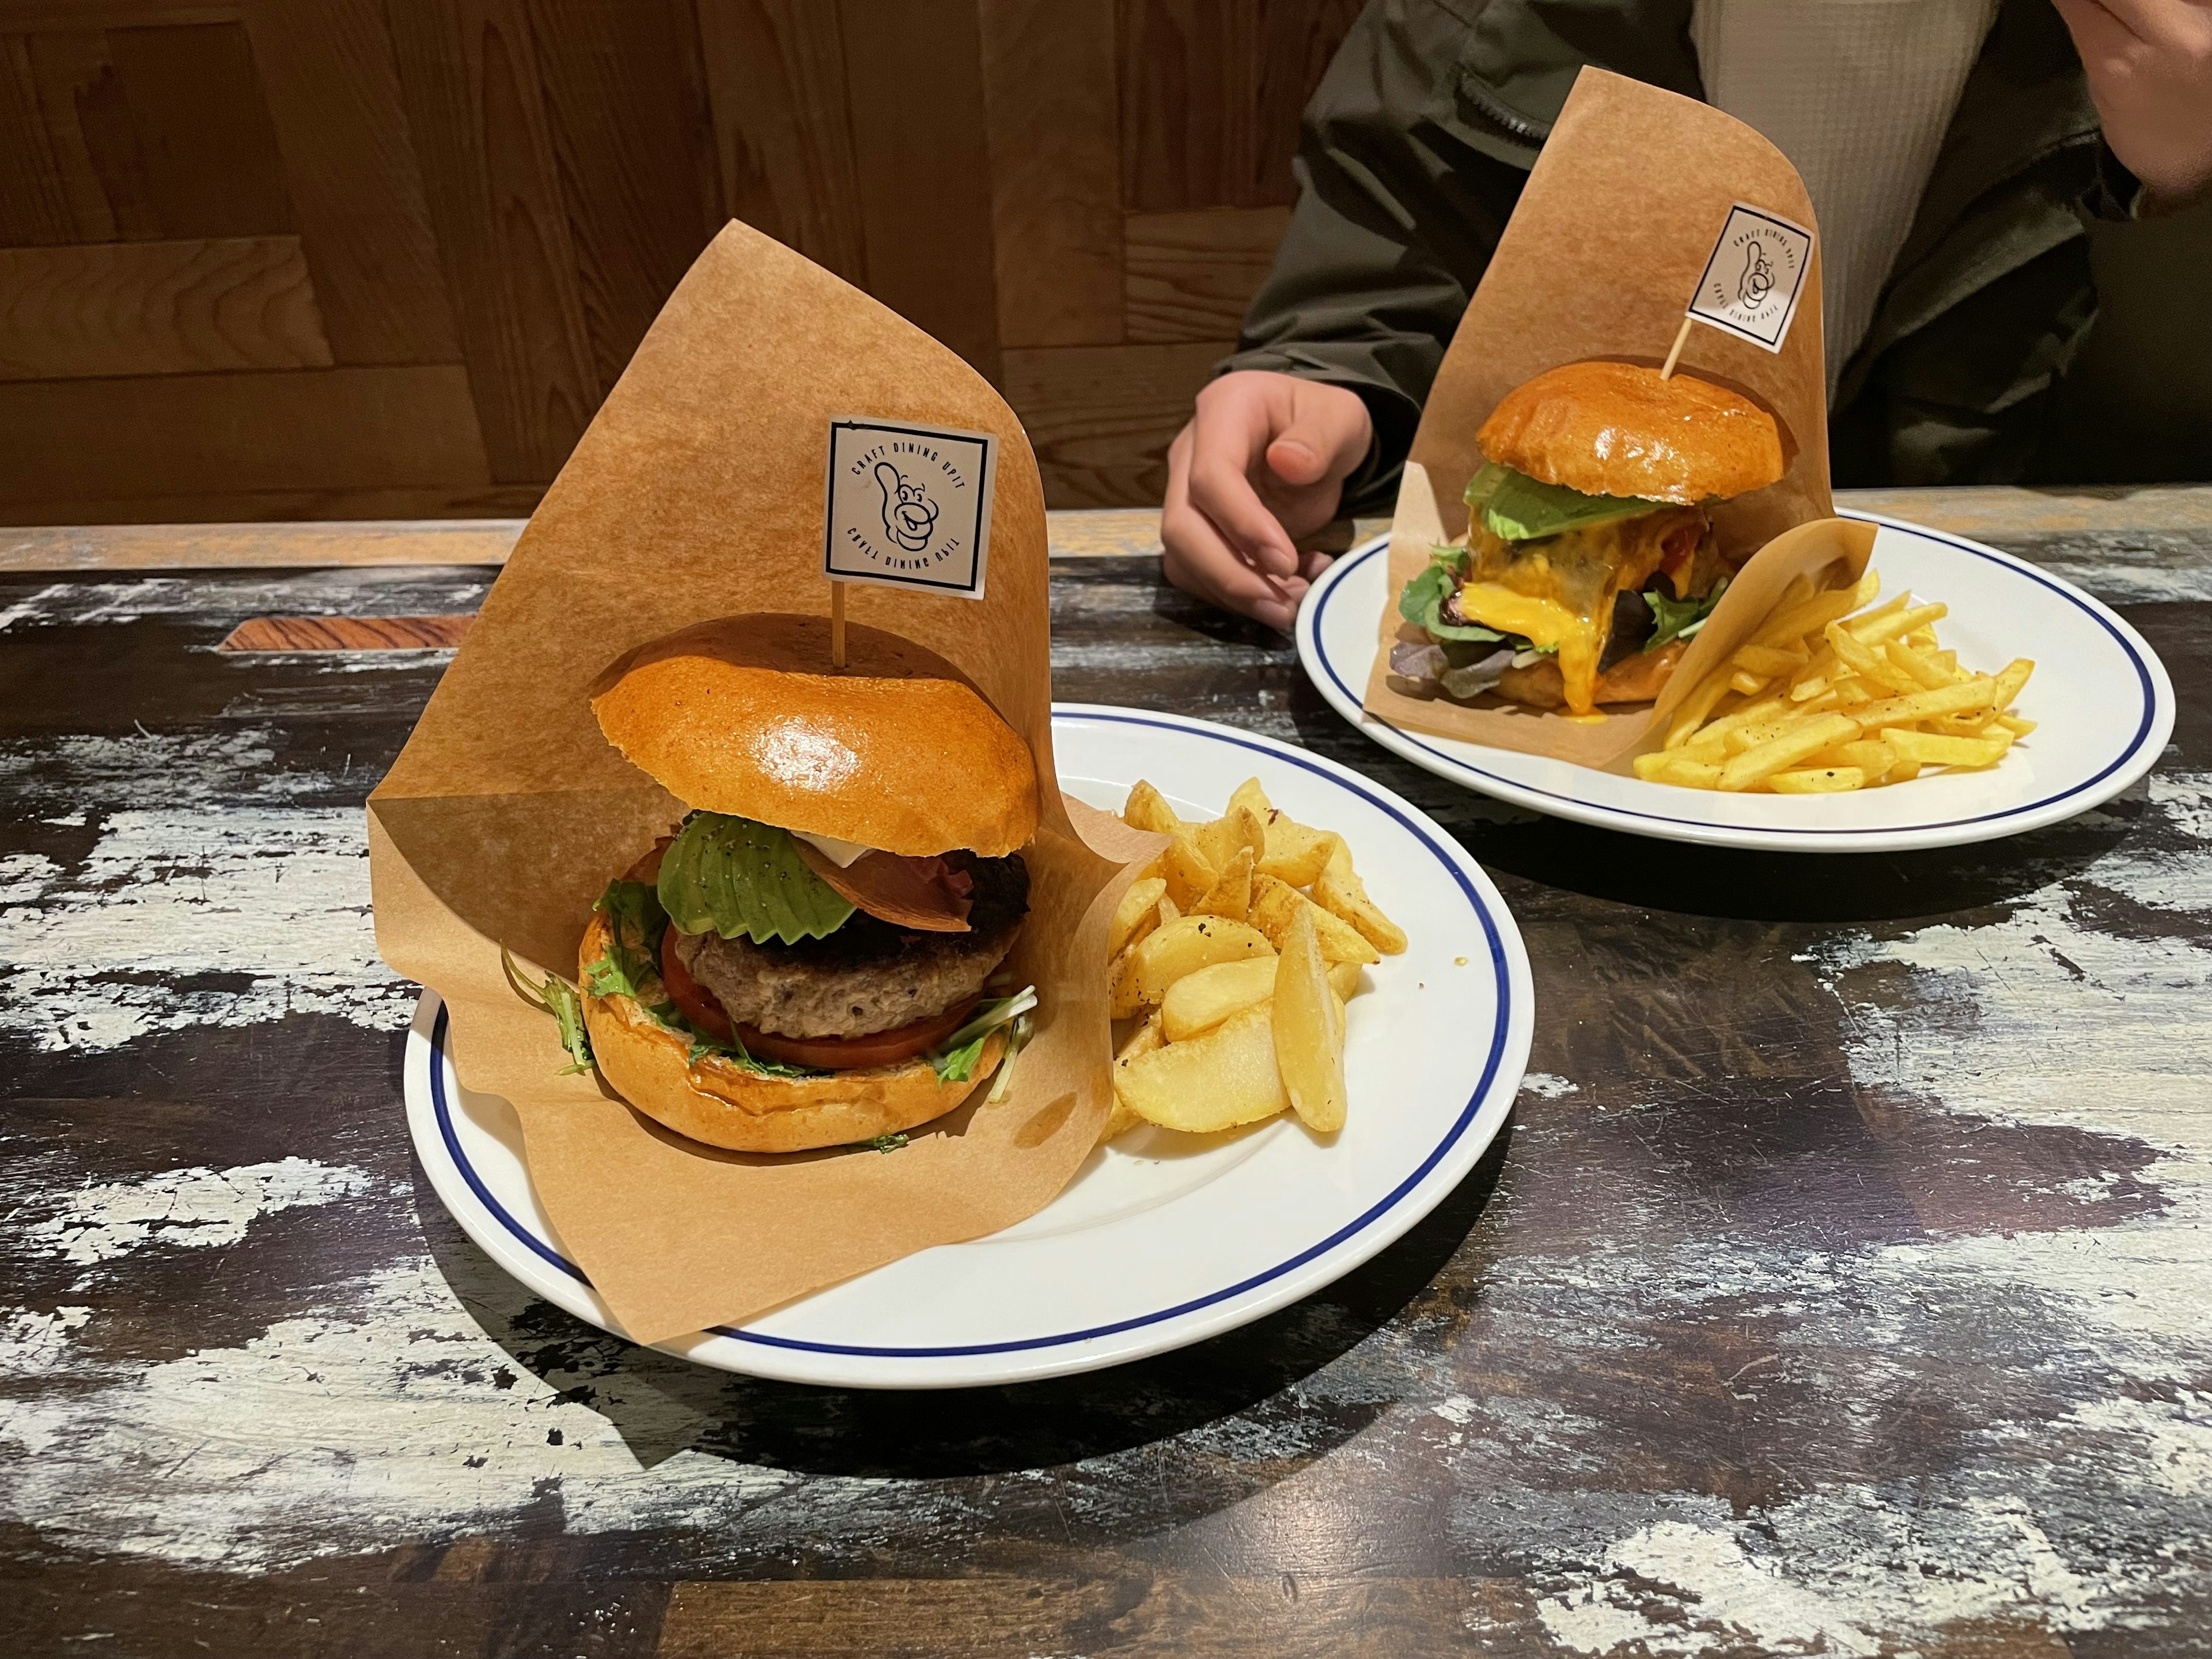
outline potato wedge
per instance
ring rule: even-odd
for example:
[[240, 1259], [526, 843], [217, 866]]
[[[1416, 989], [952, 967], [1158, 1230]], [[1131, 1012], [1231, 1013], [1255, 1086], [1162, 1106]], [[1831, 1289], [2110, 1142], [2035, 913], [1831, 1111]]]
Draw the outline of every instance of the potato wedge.
[[1164, 856], [1167, 892], [1181, 911], [1187, 912], [1210, 890], [1219, 873], [1199, 845], [1196, 830], [1190, 825], [1182, 825], [1174, 833]]
[[1157, 923], [1158, 902], [1165, 892], [1166, 884], [1162, 878], [1153, 877], [1133, 881], [1124, 894], [1109, 924], [1109, 957], [1116, 956]]
[[1171, 836], [1181, 825], [1181, 820], [1149, 781], [1140, 781], [1130, 790], [1121, 815], [1125, 823], [1136, 829]]
[[1340, 838], [1322, 872], [1313, 884], [1312, 898], [1322, 909], [1352, 926], [1373, 946], [1385, 955], [1401, 954], [1407, 948], [1407, 935], [1372, 902], [1355, 870], [1348, 850]]
[[1099, 1138], [1100, 1144], [1111, 1141], [1145, 1121], [1121, 1097], [1121, 1080], [1124, 1064], [1159, 1048], [1164, 1042], [1160, 1018], [1156, 1013], [1134, 1031], [1118, 1053], [1114, 1070], [1115, 1099]]
[[1170, 1042], [1117, 1066], [1117, 1093], [1141, 1117], [1162, 1127], [1197, 1133], [1213, 1133], [1273, 1116], [1290, 1104], [1277, 1065], [1269, 1005], [1261, 1004], [1242, 1011], [1210, 1032], [1183, 1042]]
[[1190, 913], [1219, 915], [1240, 921], [1245, 920], [1249, 904], [1255, 854], [1249, 846], [1240, 846], [1209, 890], [1190, 908]]
[[[1276, 948], [1261, 931], [1248, 923], [1208, 915], [1186, 915], [1162, 926], [1133, 949], [1132, 995], [1137, 1006], [1158, 1007], [1173, 983], [1204, 967], [1257, 957], [1273, 957]], [[1116, 988], [1115, 1006], [1122, 1002]]]
[[1328, 963], [1328, 975], [1332, 991], [1341, 1000], [1348, 1001], [1357, 994], [1361, 988], [1363, 964], [1356, 962], [1338, 962]]
[[1240, 807], [1249, 807], [1265, 822], [1274, 811], [1258, 779], [1255, 777], [1248, 779], [1231, 793], [1227, 805], [1227, 815], [1234, 815]]
[[1265, 828], [1266, 843], [1255, 867], [1258, 872], [1297, 887], [1310, 886], [1319, 876], [1338, 837], [1331, 831], [1316, 830], [1298, 823], [1275, 808], [1267, 817]]
[[1182, 1042], [1209, 1030], [1243, 1009], [1264, 1002], [1273, 994], [1279, 957], [1254, 957], [1203, 967], [1175, 981], [1167, 990], [1156, 1018], [1167, 1041]]
[[1295, 914], [1276, 970], [1271, 1031], [1279, 1075], [1292, 1109], [1310, 1130], [1326, 1134], [1341, 1128], [1345, 1121], [1344, 1026], [1340, 1006], [1328, 983], [1317, 930], [1310, 910]]
[[1321, 907], [1295, 888], [1272, 878], [1259, 875], [1255, 881], [1249, 919], [1279, 950], [1293, 919], [1302, 908], [1312, 910], [1325, 958], [1334, 961], [1380, 962], [1381, 954], [1355, 927]]
[[1133, 1018], [1141, 1012], [1142, 1005], [1139, 1000], [1136, 962], [1137, 943], [1132, 943], [1109, 960], [1107, 971], [1109, 991], [1109, 1018], [1118, 1020]]

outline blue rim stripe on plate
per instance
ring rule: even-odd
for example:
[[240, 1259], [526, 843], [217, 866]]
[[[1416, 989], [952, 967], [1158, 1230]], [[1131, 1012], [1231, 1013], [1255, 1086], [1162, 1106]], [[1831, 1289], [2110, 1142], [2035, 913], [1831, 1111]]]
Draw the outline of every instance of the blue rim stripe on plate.
[[[1902, 826], [1900, 832], [1917, 833], [1990, 823], [2038, 811], [2093, 788], [2128, 764], [2141, 750], [2155, 720], [2157, 704], [2153, 678], [2142, 654], [2100, 611], [2064, 583], [2014, 557], [1935, 531], [1874, 515], [1841, 512], [1838, 514], [1918, 535], [1989, 561], [2035, 580], [2087, 614], [2111, 635], [2136, 671], [2143, 711], [2136, 732], [2117, 758], [2095, 775], [2052, 796], [1978, 817]], [[1426, 741], [1412, 732], [1369, 714], [1361, 715], [1407, 744], [1435, 757], [1455, 771], [1494, 782], [1511, 790], [1616, 816], [1698, 829], [1717, 829], [1756, 836], [1768, 826], [1719, 823], [1713, 819], [1681, 817], [1593, 801], [1491, 773]], [[1315, 657], [1354, 708], [1363, 705], [1364, 696], [1347, 684], [1321, 644], [1323, 617], [1351, 573], [1367, 560], [1388, 553], [1388, 537], [1365, 552], [1349, 556], [1340, 564], [1344, 574], [1333, 580], [1316, 604], [1311, 630]], [[1867, 827], [1771, 826], [1777, 836], [1863, 836], [1892, 832]]]
[[[1449, 870], [1468, 899], [1484, 930], [1497, 985], [1497, 1012], [1490, 1049], [1475, 1089], [1441, 1140], [1406, 1179], [1362, 1214], [1297, 1255], [1232, 1285], [1150, 1314], [1047, 1337], [942, 1347], [899, 1347], [814, 1342], [726, 1327], [710, 1327], [711, 1334], [762, 1346], [844, 1356], [893, 1358], [965, 1358], [1075, 1344], [1167, 1321], [1244, 1294], [1313, 1261], [1376, 1223], [1415, 1189], [1472, 1126], [1498, 1073], [1511, 1024], [1511, 988], [1502, 936], [1488, 906], [1458, 861], [1392, 801], [1355, 775], [1344, 775], [1288, 748], [1252, 739], [1223, 728], [1132, 713], [1086, 708], [1065, 718], [1192, 732], [1291, 763], [1352, 792], [1398, 821]], [[471, 1190], [496, 1221], [531, 1250], [583, 1284], [591, 1283], [581, 1270], [525, 1227], [496, 1200], [466, 1158], [453, 1127], [444, 1082], [447, 1012], [441, 1005], [432, 1030], [428, 1063], [432, 1104], [444, 1145]]]

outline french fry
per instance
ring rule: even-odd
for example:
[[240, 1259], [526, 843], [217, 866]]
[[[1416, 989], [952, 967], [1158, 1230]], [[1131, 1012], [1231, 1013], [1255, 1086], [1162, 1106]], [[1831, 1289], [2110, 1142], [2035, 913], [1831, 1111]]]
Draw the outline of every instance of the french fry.
[[1342, 841], [1339, 838], [1322, 872], [1313, 884], [1313, 899], [1322, 909], [1351, 924], [1370, 945], [1385, 955], [1401, 954], [1407, 947], [1407, 936], [1369, 896]]
[[1857, 767], [1834, 767], [1809, 769], [1792, 769], [1778, 772], [1765, 779], [1766, 787], [1774, 793], [1806, 794], [1845, 793], [1862, 788], [1867, 780], [1864, 772]]
[[1948, 616], [1948, 605], [1938, 603], [1908, 609], [1875, 618], [1855, 622], [1850, 631], [1858, 642], [1875, 647]]
[[1346, 1120], [1343, 1008], [1328, 983], [1319, 935], [1309, 910], [1295, 915], [1275, 972], [1271, 1030], [1279, 1078], [1292, 1109], [1310, 1130], [1326, 1134], [1341, 1128]]
[[1728, 683], [1730, 688], [1748, 697], [1758, 696], [1766, 689], [1771, 677], [1754, 675], [1739, 669], [1730, 678]]
[[1893, 641], [1883, 647], [1884, 657], [1892, 667], [1923, 689], [1935, 689], [1955, 684], [1952, 675], [1930, 660], [1923, 652], [1914, 650], [1904, 642]]
[[1811, 757], [1815, 766], [1847, 767], [1859, 769], [1866, 783], [1877, 782], [1896, 763], [1899, 757], [1896, 750], [1880, 739], [1861, 739], [1843, 743]]
[[2016, 659], [1995, 677], [1996, 687], [1992, 703], [2001, 713], [2008, 711], [2032, 676], [2035, 665], [2032, 659]]
[[1996, 723], [2012, 733], [2015, 738], [2028, 736], [2037, 728], [2038, 722], [2008, 714], [1998, 715]]
[[1140, 781], [1132, 789], [1125, 802], [1121, 816], [1125, 823], [1136, 829], [1164, 834], [1172, 834], [1180, 827], [1181, 820], [1150, 781]]
[[2001, 760], [2013, 741], [2013, 734], [2000, 728], [1996, 736], [1984, 738], [1960, 738], [1899, 729], [1885, 732], [1885, 738], [1905, 761], [1917, 764], [1976, 768], [1991, 765]]
[[1273, 1116], [1290, 1105], [1275, 1056], [1270, 1007], [1264, 1004], [1247, 1008], [1205, 1035], [1181, 1043], [1170, 1042], [1133, 1058], [1127, 1066], [1118, 1067], [1117, 1091], [1136, 1113], [1152, 1123], [1189, 1133], [1213, 1133]]
[[1965, 712], [1994, 707], [1996, 683], [1990, 677], [1980, 676], [1948, 687], [1872, 702], [1852, 711], [1853, 717], [1865, 728], [1908, 726], [1934, 715]]
[[1279, 951], [1296, 915], [1303, 909], [1311, 910], [1324, 955], [1329, 961], [1354, 961], [1369, 963], [1381, 961], [1381, 954], [1356, 928], [1320, 907], [1300, 890], [1271, 877], [1255, 876], [1249, 919]]
[[1753, 643], [1776, 647], [1820, 633], [1828, 622], [1844, 617], [1869, 603], [1879, 591], [1879, 580], [1871, 570], [1851, 589], [1830, 591], [1783, 608], [1753, 635]]
[[1858, 722], [1842, 714], [1823, 714], [1730, 759], [1723, 767], [1718, 787], [1724, 792], [1738, 792], [1790, 767], [1821, 750], [1859, 736]]
[[1682, 755], [1680, 751], [1660, 750], [1636, 757], [1632, 763], [1637, 775], [1644, 781], [1675, 783], [1692, 787], [1717, 788], [1722, 769], [1720, 762], [1702, 762]]
[[1736, 666], [1753, 674], [1771, 678], [1793, 675], [1808, 663], [1809, 654], [1802, 648], [1772, 647], [1748, 644], [1739, 648], [1731, 659]]
[[1251, 847], [1241, 846], [1206, 892], [1191, 908], [1191, 913], [1219, 915], [1240, 921], [1245, 920], [1249, 909], [1255, 859]]
[[1861, 643], [1843, 623], [1831, 623], [1826, 633], [1828, 642], [1841, 664], [1875, 686], [1902, 695], [1923, 689], [1916, 676], [1892, 666], [1881, 649]]
[[1109, 926], [1109, 957], [1116, 955], [1157, 923], [1158, 902], [1165, 895], [1165, 880], [1155, 877], [1134, 881], [1125, 892]]
[[1711, 714], [1729, 690], [1730, 671], [1724, 669], [1711, 674], [1688, 696], [1676, 712], [1663, 744], [1668, 750], [1680, 747]]

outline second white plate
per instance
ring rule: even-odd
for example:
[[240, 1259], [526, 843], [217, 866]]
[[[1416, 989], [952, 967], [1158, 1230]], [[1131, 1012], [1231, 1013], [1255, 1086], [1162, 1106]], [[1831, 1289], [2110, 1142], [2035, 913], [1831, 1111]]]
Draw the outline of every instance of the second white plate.
[[1362, 704], [1388, 592], [1386, 539], [1377, 538], [1346, 554], [1316, 583], [1298, 616], [1297, 641], [1302, 664], [1328, 702], [1380, 745], [1437, 775], [1485, 793], [1574, 821], [1649, 836], [1735, 848], [1838, 853], [1885, 852], [1954, 846], [2024, 832], [2075, 816], [2125, 790], [2156, 762], [2174, 726], [2175, 702], [2169, 676], [2142, 636], [2100, 601], [2023, 560], [1970, 541], [1872, 514], [1851, 514], [1881, 526], [1871, 560], [1889, 594], [1905, 589], [1951, 607], [1939, 631], [1965, 664], [1993, 671], [2021, 655], [2036, 660], [2036, 672], [2016, 708], [2039, 727], [1994, 769], [1935, 774], [1909, 784], [1820, 797], [1696, 791], [1400, 728], [1364, 713]]
[[[1347, 1009], [1348, 1125], [1324, 1142], [1285, 1117], [1240, 1134], [1194, 1138], [1146, 1128], [1096, 1152], [1052, 1206], [1002, 1234], [915, 1255], [751, 1321], [662, 1344], [669, 1352], [727, 1370], [831, 1386], [915, 1388], [1007, 1382], [1095, 1369], [1173, 1349], [1231, 1329], [1311, 1293], [1374, 1256], [1439, 1203], [1468, 1174], [1508, 1115], [1526, 1063], [1533, 1024], [1532, 982], [1520, 936], [1500, 897], [1471, 856], [1427, 817], [1350, 769], [1273, 740], [1180, 717], [1085, 705], [1060, 705], [1054, 720], [1062, 787], [1093, 805], [1115, 810], [1139, 778], [1148, 778], [1187, 816], [1217, 816], [1237, 782], [1256, 775], [1278, 807], [1344, 834], [1372, 896], [1411, 933], [1410, 950], [1367, 970], [1372, 984]], [[518, 1279], [579, 1318], [620, 1332], [535, 1201], [512, 1108], [462, 1090], [445, 1051], [443, 1008], [426, 994], [408, 1048], [404, 1087], [411, 1135], [431, 1185], [474, 1241]]]

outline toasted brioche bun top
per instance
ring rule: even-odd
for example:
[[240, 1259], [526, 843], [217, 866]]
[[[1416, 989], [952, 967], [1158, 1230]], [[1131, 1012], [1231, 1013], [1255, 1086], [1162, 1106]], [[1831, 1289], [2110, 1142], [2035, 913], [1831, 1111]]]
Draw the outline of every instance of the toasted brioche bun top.
[[1565, 365], [1529, 380], [1504, 398], [1479, 431], [1476, 441], [1486, 458], [1538, 480], [1593, 495], [1637, 497], [1682, 504], [1733, 497], [1779, 481], [1787, 468], [1781, 431], [1774, 416], [1739, 394], [1680, 372], [1662, 381], [1656, 368], [1590, 360]]
[[591, 704], [607, 739], [686, 805], [917, 857], [965, 849], [992, 858], [1014, 852], [1033, 838], [1039, 818], [1039, 785], [1030, 749], [951, 663], [902, 637], [857, 624], [848, 627], [847, 669], [831, 671], [827, 618], [768, 613], [701, 623], [634, 649], [601, 674]]

